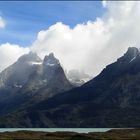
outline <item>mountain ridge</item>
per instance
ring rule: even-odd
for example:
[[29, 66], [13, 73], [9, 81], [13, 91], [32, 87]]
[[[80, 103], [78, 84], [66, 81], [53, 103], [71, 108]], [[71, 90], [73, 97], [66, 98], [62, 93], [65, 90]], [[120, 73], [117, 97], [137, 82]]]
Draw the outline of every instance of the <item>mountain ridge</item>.
[[[33, 104], [40, 101], [51, 97], [60, 92], [68, 90], [74, 87], [67, 79], [61, 66], [58, 60], [58, 59], [55, 58], [53, 54], [46, 56], [45, 57], [43, 61], [38, 57], [36, 53], [29, 52], [31, 53], [27, 54], [26, 54], [20, 57], [14, 64], [10, 66], [1, 73], [2, 77], [3, 78], [0, 77], [1, 78], [3, 82], [4, 77], [6, 80], [4, 81], [6, 81], [0, 89], [0, 97], [1, 95], [0, 103], [1, 107], [0, 112], [0, 114], [6, 114], [14, 110], [27, 104], [30, 102]], [[44, 63], [47, 61], [52, 62], [53, 66], [47, 65]], [[11, 81], [10, 85], [6, 83], [10, 82]], [[9, 68], [11, 72], [10, 74], [9, 72]], [[2, 73], [6, 73], [6, 75], [4, 74]], [[35, 63], [30, 63], [33, 62]]]
[[140, 69], [140, 54], [138, 49], [133, 47], [134, 48], [129, 48], [127, 52], [115, 62], [105, 67], [100, 74], [88, 82], [83, 85], [58, 94], [48, 99], [46, 99], [33, 105], [27, 106], [23, 108], [6, 115], [0, 119], [0, 127], [68, 127], [66, 128], [76, 127], [80, 128], [85, 127], [93, 127], [97, 128], [110, 127], [117, 127], [121, 128], [128, 127], [140, 127], [140, 108], [139, 110], [140, 102]]

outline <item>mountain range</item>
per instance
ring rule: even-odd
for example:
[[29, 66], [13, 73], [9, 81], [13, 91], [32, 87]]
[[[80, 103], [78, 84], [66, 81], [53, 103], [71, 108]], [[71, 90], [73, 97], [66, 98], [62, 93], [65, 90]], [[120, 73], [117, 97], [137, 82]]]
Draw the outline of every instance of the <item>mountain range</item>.
[[82, 85], [77, 87], [73, 84], [67, 79], [58, 59], [56, 59], [52, 53], [45, 57], [43, 61], [34, 53], [30, 53], [26, 55], [20, 57], [17, 62], [10, 66], [6, 69], [0, 74], [0, 127], [70, 127], [68, 128], [77, 127], [96, 127], [100, 128], [107, 127], [111, 128], [120, 127], [140, 127], [140, 108], [139, 110], [140, 102], [140, 53], [139, 49], [134, 47], [130, 47], [125, 54], [121, 57], [115, 62], [107, 66], [103, 69], [101, 73], [94, 78]]
[[42, 100], [47, 99], [53, 96], [58, 93], [63, 92], [70, 89], [74, 87], [67, 79], [61, 66], [58, 59], [56, 59], [52, 53], [45, 57], [43, 61], [38, 57], [36, 53], [29, 52], [31, 53], [27, 54], [26, 54], [22, 56], [12, 65], [7, 68], [3, 71], [1, 72], [0, 77], [0, 114], [3, 115], [12, 111], [22, 106], [24, 106], [28, 104], [33, 104]]

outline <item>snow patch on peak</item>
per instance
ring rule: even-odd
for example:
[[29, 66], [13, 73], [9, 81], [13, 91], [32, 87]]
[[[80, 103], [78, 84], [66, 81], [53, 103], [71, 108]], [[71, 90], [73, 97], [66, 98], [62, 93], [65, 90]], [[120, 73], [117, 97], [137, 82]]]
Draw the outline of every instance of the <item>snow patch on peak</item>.
[[41, 62], [31, 61], [27, 63], [30, 65], [41, 65], [43, 63]]
[[42, 81], [45, 83], [47, 83], [47, 80], [45, 79]]
[[47, 63], [45, 64], [48, 66], [55, 66], [55, 64]]
[[18, 88], [22, 88], [22, 85], [20, 85], [14, 84], [14, 87]]
[[130, 63], [137, 58], [136, 57], [135, 55], [130, 61], [129, 63]]

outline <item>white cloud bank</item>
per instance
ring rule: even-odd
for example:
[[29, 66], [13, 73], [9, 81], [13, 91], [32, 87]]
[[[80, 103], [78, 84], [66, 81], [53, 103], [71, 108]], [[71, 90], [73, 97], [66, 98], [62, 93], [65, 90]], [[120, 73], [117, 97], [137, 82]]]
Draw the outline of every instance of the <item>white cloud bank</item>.
[[[0, 71], [1, 71], [6, 68], [10, 65], [12, 64], [22, 55], [29, 52], [30, 49], [28, 48], [24, 48], [18, 45], [7, 43], [3, 44], [1, 44], [0, 47]], [[1, 29], [5, 28], [6, 24], [6, 22], [0, 15], [0, 29]]]
[[[98, 74], [106, 65], [113, 62], [124, 53], [129, 46], [133, 46], [140, 47], [140, 13], [140, 2], [132, 1], [122, 1], [117, 2], [113, 1], [107, 1], [102, 3], [106, 9], [106, 13], [102, 17], [98, 17], [95, 21], [89, 21], [84, 24], [79, 24], [75, 26], [72, 30], [69, 26], [59, 22], [51, 26], [47, 30], [39, 31], [37, 38], [34, 42], [30, 48], [33, 51], [37, 52], [41, 57], [51, 52], [54, 52], [55, 56], [59, 59], [63, 67], [68, 70], [75, 69], [82, 70], [94, 76]], [[25, 53], [24, 48], [16, 47], [23, 53]], [[14, 58], [14, 54], [10, 53], [11, 59], [12, 57], [16, 60], [18, 56]], [[7, 53], [5, 53], [5, 57], [9, 57]], [[0, 60], [3, 59], [0, 53]], [[5, 58], [5, 62], [8, 62]], [[4, 63], [4, 62], [0, 62], [0, 64]]]
[[7, 43], [5, 44], [0, 45], [0, 71], [4, 69], [8, 66], [13, 63], [22, 55], [29, 52], [29, 48], [23, 48], [17, 45]]
[[96, 19], [96, 21], [89, 21], [85, 24], [78, 24], [72, 29], [67, 25], [63, 24], [60, 22], [53, 25], [48, 29], [43, 31], [39, 31], [37, 39], [32, 46], [32, 50], [33, 50], [41, 54], [43, 53], [45, 54], [49, 52], [54, 52], [55, 54], [60, 60], [64, 67], [68, 69], [77, 69], [82, 70], [95, 76], [108, 64], [113, 62], [125, 52], [128, 47], [132, 45], [137, 46], [140, 44], [140, 40], [139, 36], [140, 32], [140, 2], [127, 1], [121, 2], [108, 1], [104, 1], [103, 6], [107, 8], [106, 13], [101, 17]]

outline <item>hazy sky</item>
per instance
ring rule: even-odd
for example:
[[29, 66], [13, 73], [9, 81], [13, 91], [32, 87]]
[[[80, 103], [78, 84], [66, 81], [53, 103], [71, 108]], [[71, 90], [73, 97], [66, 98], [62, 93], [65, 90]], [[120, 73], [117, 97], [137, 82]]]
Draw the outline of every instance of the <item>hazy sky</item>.
[[1, 70], [16, 61], [18, 57], [25, 53], [27, 53], [31, 50], [37, 52], [39, 56], [43, 57], [45, 55], [53, 51], [55, 55], [60, 61], [62, 66], [67, 70], [74, 69], [82, 70], [94, 76], [96, 75], [107, 65], [117, 60], [118, 57], [122, 56], [129, 46], [134, 46], [139, 47], [140, 41], [139, 37], [140, 31], [140, 2], [132, 1], [107, 1], [103, 1], [94, 2], [96, 1], [78, 2], [71, 1], [45, 2], [28, 2], [0, 2], [0, 69]]

